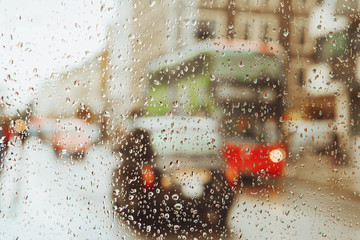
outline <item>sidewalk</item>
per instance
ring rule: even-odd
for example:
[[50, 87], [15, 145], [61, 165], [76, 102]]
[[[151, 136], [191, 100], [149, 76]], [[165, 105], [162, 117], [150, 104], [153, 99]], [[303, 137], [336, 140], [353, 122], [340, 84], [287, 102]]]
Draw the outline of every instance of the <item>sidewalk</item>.
[[351, 158], [351, 164], [347, 165], [338, 165], [334, 163], [334, 159], [330, 156], [326, 155], [306, 152], [306, 148], [299, 159], [290, 161], [287, 171], [289, 178], [295, 178], [316, 184], [329, 186], [339, 190], [344, 190], [349, 192], [353, 195], [360, 197], [360, 137], [355, 137], [353, 141], [352, 148], [353, 150]]

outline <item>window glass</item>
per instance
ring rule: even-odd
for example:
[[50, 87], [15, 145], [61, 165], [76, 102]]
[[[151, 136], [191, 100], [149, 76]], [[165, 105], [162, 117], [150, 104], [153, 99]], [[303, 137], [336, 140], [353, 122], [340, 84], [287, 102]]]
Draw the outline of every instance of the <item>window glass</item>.
[[171, 239], [356, 239], [360, 232], [360, 55], [359, 51], [360, 3], [356, 0], [172, 0], [151, 0], [49, 1], [2, 0], [0, 6], [0, 239]]

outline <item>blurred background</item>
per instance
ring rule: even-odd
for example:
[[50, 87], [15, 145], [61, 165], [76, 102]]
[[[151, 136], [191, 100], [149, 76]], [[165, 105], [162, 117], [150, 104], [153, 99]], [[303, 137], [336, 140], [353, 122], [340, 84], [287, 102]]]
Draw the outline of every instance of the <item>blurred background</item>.
[[[269, 183], [258, 184], [251, 180], [238, 190], [228, 218], [230, 229], [229, 238], [260, 239], [272, 238], [299, 239], [338, 238], [353, 239], [359, 231], [360, 195], [359, 119], [360, 115], [360, 41], [359, 36], [360, 2], [356, 0], [208, 0], [93, 1], [14, 1], [2, 0], [0, 4], [0, 44], [0, 74], [2, 157], [1, 184], [2, 194], [0, 235], [7, 239], [39, 239], [50, 236], [61, 239], [112, 239], [121, 236], [137, 239], [139, 234], [114, 215], [112, 199], [112, 173], [121, 163], [122, 154], [117, 150], [122, 147], [135, 118], [140, 114], [146, 101], [144, 94], [151, 85], [151, 71], [169, 63], [164, 56], [182, 56], [182, 50], [192, 45], [212, 41], [248, 41], [268, 44], [270, 52], [277, 51], [282, 67], [281, 113], [276, 124], [282, 132], [287, 148], [286, 163], [281, 177], [266, 179]], [[71, 136], [72, 132], [65, 129], [78, 121], [80, 135], [70, 142], [62, 142], [62, 135]], [[86, 150], [86, 157], [81, 161], [58, 156], [59, 152], [72, 153]], [[256, 59], [243, 64], [256, 66]]]

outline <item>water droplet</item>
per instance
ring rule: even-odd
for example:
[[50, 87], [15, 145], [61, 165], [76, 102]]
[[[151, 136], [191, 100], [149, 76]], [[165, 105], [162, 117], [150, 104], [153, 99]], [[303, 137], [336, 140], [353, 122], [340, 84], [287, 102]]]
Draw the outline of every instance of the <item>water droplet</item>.
[[173, 201], [174, 199], [175, 201], [179, 199], [179, 195], [177, 194], [173, 194], [172, 197]]
[[174, 208], [177, 210], [181, 210], [183, 206], [181, 205], [183, 204], [177, 203], [174, 205]]
[[356, 120], [352, 119], [351, 118], [350, 123], [352, 126], [355, 126], [355, 121]]
[[110, 117], [110, 112], [106, 111], [104, 113], [104, 117]]
[[150, 7], [153, 7], [156, 3], [156, 1], [154, 0], [152, 1], [150, 1]]
[[289, 34], [290, 33], [288, 28], [285, 28], [284, 31], [283, 35], [284, 35], [286, 38]]
[[114, 191], [114, 195], [117, 196], [119, 195], [120, 191], [119, 189], [115, 189]]
[[135, 35], [133, 34], [129, 34], [128, 38], [129, 38], [130, 41], [135, 39]]

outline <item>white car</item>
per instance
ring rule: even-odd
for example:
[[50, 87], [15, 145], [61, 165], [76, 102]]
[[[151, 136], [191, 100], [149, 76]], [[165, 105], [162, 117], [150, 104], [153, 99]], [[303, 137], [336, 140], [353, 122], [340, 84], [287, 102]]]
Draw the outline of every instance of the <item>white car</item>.
[[44, 140], [49, 142], [57, 153], [62, 154], [80, 156], [94, 143], [99, 139], [100, 135], [100, 129], [94, 124], [90, 124], [83, 120], [74, 118], [60, 119], [39, 118], [35, 118], [31, 121], [30, 128], [30, 134], [37, 136]]
[[293, 153], [297, 153], [304, 150], [309, 151], [320, 151], [334, 144], [335, 139], [336, 140], [337, 136], [333, 129], [333, 121], [325, 120], [296, 120], [292, 121], [288, 121], [286, 125], [286, 129], [290, 136], [288, 140], [289, 141], [290, 151]]
[[311, 118], [302, 111], [298, 109], [284, 115], [287, 120], [284, 127], [288, 135], [288, 142], [289, 150], [293, 157], [298, 156], [301, 152], [312, 153], [317, 153], [323, 151], [330, 155], [335, 156], [341, 153], [347, 153], [346, 147], [344, 147], [344, 143], [346, 144], [350, 138], [343, 130], [339, 124], [335, 120], [332, 116], [323, 119], [315, 118]]

